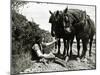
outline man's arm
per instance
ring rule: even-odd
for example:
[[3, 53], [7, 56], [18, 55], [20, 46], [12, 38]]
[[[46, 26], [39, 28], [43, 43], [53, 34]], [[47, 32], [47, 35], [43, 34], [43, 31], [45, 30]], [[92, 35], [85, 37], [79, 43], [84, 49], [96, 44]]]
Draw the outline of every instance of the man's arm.
[[38, 45], [39, 44], [35, 44], [32, 48], [37, 54], [38, 57], [43, 57], [43, 55]]
[[41, 43], [46, 46], [47, 46], [51, 45], [57, 41], [58, 40], [54, 40], [54, 41], [47, 43]]

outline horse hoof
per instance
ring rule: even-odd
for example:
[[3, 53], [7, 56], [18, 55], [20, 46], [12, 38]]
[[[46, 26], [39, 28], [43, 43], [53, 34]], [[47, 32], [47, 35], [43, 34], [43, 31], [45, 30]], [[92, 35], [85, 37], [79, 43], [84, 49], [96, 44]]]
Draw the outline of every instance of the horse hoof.
[[83, 62], [87, 62], [87, 59], [86, 58], [82, 58], [81, 62], [82, 61]]
[[78, 62], [81, 62], [80, 58], [78, 57], [76, 58]]
[[93, 55], [89, 54], [89, 58], [90, 57]]
[[67, 63], [69, 59], [68, 55], [66, 58], [65, 56], [65, 60]]
[[80, 59], [83, 59], [85, 57], [82, 55], [81, 54]]
[[93, 60], [92, 56], [88, 58], [91, 60]]
[[61, 53], [57, 53], [58, 56], [62, 54]]

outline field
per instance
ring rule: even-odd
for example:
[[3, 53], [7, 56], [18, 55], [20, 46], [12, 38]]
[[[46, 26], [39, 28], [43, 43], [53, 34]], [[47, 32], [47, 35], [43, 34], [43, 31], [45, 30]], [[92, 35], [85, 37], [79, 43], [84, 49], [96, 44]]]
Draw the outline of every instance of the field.
[[[33, 61], [32, 58], [32, 47], [36, 41], [36, 36], [43, 37], [44, 39], [44, 41], [42, 41], [47, 43], [52, 41], [53, 39], [51, 33], [49, 32], [52, 27], [48, 27], [50, 26], [47, 24], [51, 24], [47, 21], [50, 19], [50, 14], [48, 14], [50, 10], [47, 9], [48, 5], [43, 6], [40, 6], [43, 4], [34, 4], [30, 5], [30, 2], [14, 1], [12, 0], [11, 3], [11, 23], [12, 33], [11, 31], [12, 37], [12, 46], [11, 55], [11, 74], [28, 73], [34, 73], [47, 72], [68, 71], [79, 70], [96, 69], [96, 47], [95, 43], [93, 43], [92, 50], [92, 55], [90, 58], [89, 55], [88, 50], [86, 54], [86, 59], [84, 61], [80, 61], [75, 58], [75, 57], [77, 54], [77, 46], [75, 41], [73, 44], [73, 48], [72, 50], [73, 56], [72, 60], [71, 57], [68, 61], [57, 58], [60, 59], [57, 61], [61, 63], [53, 62], [56, 60], [52, 60], [50, 59], [49, 61], [45, 59], [44, 59], [40, 62], [36, 62], [36, 60]], [[53, 48], [54, 46], [54, 44], [50, 45], [52, 46], [47, 47], [44, 49], [44, 53], [49, 53], [51, 51], [55, 53], [58, 51]], [[86, 8], [86, 9], [87, 14], [91, 17], [91, 16], [95, 15], [95, 11], [93, 6], [93, 12], [89, 14], [88, 13], [91, 9], [91, 7], [88, 8], [90, 9]], [[54, 9], [54, 10], [55, 12], [57, 8], [59, 9], [59, 10], [63, 8], [63, 10], [65, 10], [65, 6], [64, 8], [60, 6], [61, 8], [56, 7], [54, 7], [57, 5], [54, 5], [54, 6], [49, 4], [51, 9]], [[61, 53], [63, 53], [64, 46], [62, 42], [61, 45]], [[78, 6], [80, 9], [78, 10], [82, 10], [82, 8], [85, 8], [84, 6], [80, 7], [81, 6]], [[78, 5], [74, 5], [75, 10], [77, 6]], [[81, 48], [80, 55], [82, 51], [82, 46]], [[27, 12], [29, 13], [25, 14], [23, 14]], [[47, 61], [48, 61], [48, 63], [44, 63]], [[46, 10], [44, 7], [46, 6]], [[71, 6], [70, 4], [69, 8]], [[39, 6], [39, 8], [36, 7]], [[72, 7], [73, 9], [73, 4]], [[29, 9], [31, 8], [32, 10]], [[95, 21], [95, 16], [94, 19]], [[79, 22], [81, 21], [80, 19]], [[88, 48], [89, 50], [89, 45]], [[53, 12], [53, 10], [51, 11]], [[44, 16], [45, 14], [45, 18]], [[34, 6], [35, 5], [37, 6]]]
[[[52, 62], [50, 62], [46, 64], [39, 62], [38, 63], [34, 61], [31, 61], [32, 66], [31, 66], [28, 68], [27, 68], [21, 72], [19, 73], [30, 73], [45, 72], [51, 72], [60, 71], [64, 71], [79, 70], [85, 70], [96, 69], [96, 46], [97, 45], [93, 44], [92, 49], [92, 55], [90, 58], [87, 50], [86, 57], [85, 61], [80, 61], [80, 62], [75, 59], [71, 59], [66, 62], [66, 67], [63, 67], [62, 65]], [[73, 46], [73, 55], [76, 55], [77, 53], [76, 43], [74, 43]], [[61, 54], [63, 51], [63, 42], [61, 45]], [[80, 53], [81, 55], [82, 47], [81, 49]]]

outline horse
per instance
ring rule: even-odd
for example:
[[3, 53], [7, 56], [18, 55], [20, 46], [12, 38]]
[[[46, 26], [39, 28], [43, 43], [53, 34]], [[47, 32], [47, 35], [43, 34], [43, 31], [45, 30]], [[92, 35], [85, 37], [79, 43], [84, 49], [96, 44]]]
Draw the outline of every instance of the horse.
[[[78, 57], [83, 58], [85, 58], [86, 53], [87, 49], [87, 45], [90, 39], [90, 45], [89, 56], [91, 56], [91, 50], [93, 39], [93, 37], [95, 33], [95, 28], [93, 20], [86, 14], [86, 11], [84, 11], [77, 9], [70, 9], [66, 8], [63, 12], [63, 13], [65, 16], [66, 17], [67, 16], [70, 21], [69, 27], [71, 24], [73, 26], [75, 30], [75, 34], [77, 42], [78, 56]], [[82, 40], [83, 48], [82, 54], [80, 57], [80, 40]], [[64, 28], [66, 28], [65, 26]]]
[[[58, 39], [59, 37], [58, 44], [58, 55], [60, 52], [60, 45], [61, 47], [60, 42], [60, 38], [63, 38], [64, 46], [63, 56], [65, 57], [70, 55], [69, 52], [69, 46], [70, 44], [70, 49], [72, 49], [72, 45], [74, 37], [74, 33], [72, 32], [73, 30], [73, 28], [69, 30], [69, 29], [68, 27], [65, 31], [64, 26], [64, 25], [67, 26], [67, 22], [66, 22], [68, 19], [65, 21], [63, 16], [62, 11], [57, 11], [53, 13], [50, 11], [51, 16], [49, 20], [50, 23], [52, 23], [51, 30], [51, 34], [55, 33], [55, 35]], [[67, 50], [67, 55], [66, 52], [66, 48]], [[66, 42], [67, 39], [67, 44]]]
[[[50, 18], [49, 18], [49, 23], [51, 23], [51, 35], [56, 38], [55, 39], [58, 39], [58, 41], [57, 42], [55, 42], [55, 49], [57, 49], [57, 47], [58, 47], [58, 53], [57, 54], [59, 55], [59, 54], [62, 54], [60, 53], [60, 38], [56, 36], [56, 31], [55, 28], [56, 28], [56, 23], [57, 23], [56, 15], [57, 15], [56, 11], [53, 13], [51, 11], [48, 12], [51, 14]], [[57, 46], [58, 45], [58, 46]]]
[[89, 55], [91, 58], [91, 51], [93, 40], [93, 38], [96, 32], [96, 27], [95, 29], [94, 23], [92, 19], [89, 18], [91, 17], [87, 15], [87, 24], [91, 25], [90, 26], [89, 35], [89, 41], [90, 39], [89, 46], [90, 44], [89, 49]]

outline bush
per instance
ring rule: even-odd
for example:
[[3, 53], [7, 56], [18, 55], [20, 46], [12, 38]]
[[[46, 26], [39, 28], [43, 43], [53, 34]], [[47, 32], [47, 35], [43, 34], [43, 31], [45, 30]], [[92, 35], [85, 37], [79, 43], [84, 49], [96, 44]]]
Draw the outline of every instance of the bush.
[[[32, 66], [31, 65], [30, 59], [31, 57], [31, 53], [32, 49], [31, 49], [33, 44], [35, 40], [35, 36], [40, 35], [42, 37], [44, 37], [44, 42], [48, 42], [52, 41], [52, 38], [50, 33], [49, 32], [39, 28], [39, 25], [34, 22], [31, 22], [26, 19], [26, 17], [18, 13], [16, 13], [13, 9], [12, 12], [12, 16], [11, 14], [12, 18], [11, 16], [12, 23], [11, 21], [12, 25], [12, 64], [11, 69], [12, 73], [20, 73], [18, 72], [22, 71], [28, 67]], [[29, 60], [26, 60], [27, 59]]]

